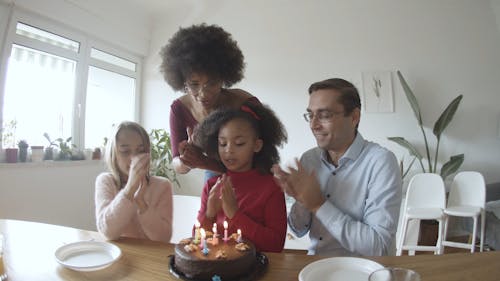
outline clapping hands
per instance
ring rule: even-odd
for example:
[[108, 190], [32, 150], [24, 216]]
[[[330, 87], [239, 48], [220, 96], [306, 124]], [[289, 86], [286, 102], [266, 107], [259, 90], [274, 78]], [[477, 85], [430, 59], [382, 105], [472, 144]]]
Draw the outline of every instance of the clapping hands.
[[296, 168], [290, 165], [286, 166], [289, 172], [284, 171], [278, 164], [273, 165], [272, 170], [276, 182], [286, 194], [293, 197], [306, 208], [311, 211], [314, 212], [324, 203], [325, 199], [321, 191], [319, 183], [314, 172], [315, 171], [308, 172], [300, 163], [296, 158], [295, 160]]
[[136, 203], [139, 209], [139, 213], [142, 213], [146, 211], [148, 207], [144, 197], [146, 191], [148, 186], [147, 177], [149, 173], [150, 153], [142, 153], [132, 157], [129, 170], [128, 180], [124, 188], [125, 190], [126, 197], [130, 200]]
[[193, 144], [193, 129], [188, 126], [187, 131], [188, 139], [183, 141], [179, 143], [179, 151], [180, 155], [179, 158], [183, 164], [191, 169], [194, 168], [202, 167], [206, 160], [206, 156], [202, 153], [201, 149]]
[[206, 217], [210, 218], [214, 218], [221, 209], [223, 210], [227, 218], [232, 219], [236, 213], [238, 209], [238, 205], [235, 193], [230, 178], [224, 173], [217, 181], [210, 191], [208, 197], [207, 204]]

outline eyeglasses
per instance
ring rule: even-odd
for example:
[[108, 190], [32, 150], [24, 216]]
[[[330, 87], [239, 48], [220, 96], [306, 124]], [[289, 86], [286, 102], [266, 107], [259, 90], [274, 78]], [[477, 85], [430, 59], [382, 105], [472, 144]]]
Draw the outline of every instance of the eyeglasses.
[[192, 83], [185, 83], [185, 86], [187, 90], [189, 90], [190, 93], [195, 94], [199, 94], [202, 92], [209, 90], [213, 90], [216, 88], [220, 87], [220, 81], [218, 80], [214, 80], [212, 81], [208, 81], [208, 82], [204, 84]]
[[325, 123], [329, 122], [336, 116], [338, 116], [344, 114], [344, 111], [338, 111], [338, 112], [326, 110], [322, 110], [315, 113], [313, 112], [307, 112], [303, 114], [304, 119], [308, 122], [312, 122], [315, 116], [317, 120], [321, 123]]

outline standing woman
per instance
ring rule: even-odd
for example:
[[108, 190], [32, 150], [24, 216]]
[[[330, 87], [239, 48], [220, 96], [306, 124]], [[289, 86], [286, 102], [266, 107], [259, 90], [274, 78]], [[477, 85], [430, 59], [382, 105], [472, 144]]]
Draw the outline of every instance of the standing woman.
[[232, 39], [231, 35], [219, 26], [213, 25], [199, 24], [178, 30], [160, 52], [162, 59], [160, 69], [167, 83], [176, 91], [182, 91], [186, 93], [172, 103], [170, 114], [170, 130], [174, 170], [179, 173], [184, 174], [195, 168], [207, 169], [206, 179], [225, 170], [219, 163], [203, 154], [200, 149], [192, 144], [191, 137], [194, 127], [201, 122], [214, 110], [225, 108], [238, 108], [245, 103], [260, 103], [257, 98], [247, 92], [240, 89], [230, 89], [232, 85], [238, 82], [243, 78], [244, 64], [244, 57], [235, 40]]

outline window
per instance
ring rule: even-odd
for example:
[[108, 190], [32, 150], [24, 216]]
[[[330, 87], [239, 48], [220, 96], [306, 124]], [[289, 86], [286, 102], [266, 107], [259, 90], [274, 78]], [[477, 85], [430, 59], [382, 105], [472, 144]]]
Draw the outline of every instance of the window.
[[104, 138], [108, 136], [113, 125], [124, 120], [136, 120], [139, 82], [140, 58], [96, 41], [89, 37], [56, 24], [29, 15], [14, 13], [7, 35], [2, 60], [2, 71], [6, 74], [0, 77], [0, 102], [3, 96], [3, 105], [0, 109], [0, 119], [5, 125], [14, 120], [17, 125], [15, 133], [16, 141], [26, 139], [30, 145], [48, 145], [43, 133], [48, 133], [51, 139], [72, 137], [72, 143], [81, 149], [103, 146]]
[[134, 120], [134, 98], [135, 80], [127, 76], [119, 74], [96, 67], [90, 66], [89, 70], [86, 101], [87, 109], [85, 123], [85, 144], [89, 147], [98, 147], [103, 144], [103, 136], [109, 136], [110, 125], [119, 123], [123, 120]]
[[13, 120], [17, 121], [16, 135], [18, 139], [27, 139], [29, 144], [44, 144], [43, 133], [47, 132], [51, 137], [62, 137], [71, 135], [72, 108], [75, 84], [75, 74], [76, 62], [54, 55], [14, 44], [11, 50], [11, 54], [9, 59], [5, 90], [3, 116], [6, 121]]

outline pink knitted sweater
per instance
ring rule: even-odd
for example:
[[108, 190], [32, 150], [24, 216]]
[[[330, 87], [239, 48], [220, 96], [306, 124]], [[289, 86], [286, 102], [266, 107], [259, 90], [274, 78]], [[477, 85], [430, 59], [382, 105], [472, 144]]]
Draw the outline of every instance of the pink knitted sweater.
[[95, 191], [95, 203], [96, 223], [98, 231], [104, 235], [107, 239], [113, 240], [122, 236], [127, 237], [142, 238], [169, 243], [172, 233], [172, 217], [173, 213], [172, 190], [171, 184], [167, 179], [160, 177], [152, 176], [144, 196], [145, 201], [148, 206], [147, 210], [139, 215], [137, 204], [131, 201], [124, 196], [123, 188], [120, 191], [114, 181], [111, 173], [102, 173], [96, 178]]

